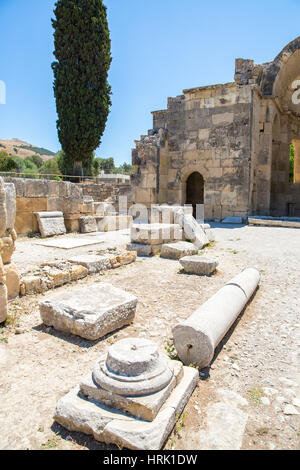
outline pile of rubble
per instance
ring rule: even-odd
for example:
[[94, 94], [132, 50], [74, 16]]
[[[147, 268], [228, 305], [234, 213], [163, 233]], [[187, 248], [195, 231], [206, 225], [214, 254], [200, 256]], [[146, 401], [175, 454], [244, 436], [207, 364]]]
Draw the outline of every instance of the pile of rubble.
[[136, 261], [137, 252], [121, 251], [114, 250], [114, 252], [110, 251], [101, 255], [95, 254], [82, 255], [71, 257], [67, 260], [43, 263], [39, 266], [28, 272], [23, 273], [20, 286], [20, 295], [24, 296], [30, 294], [42, 293], [46, 291], [84, 278], [89, 275], [97, 274], [106, 270], [119, 268], [119, 267], [130, 264]]

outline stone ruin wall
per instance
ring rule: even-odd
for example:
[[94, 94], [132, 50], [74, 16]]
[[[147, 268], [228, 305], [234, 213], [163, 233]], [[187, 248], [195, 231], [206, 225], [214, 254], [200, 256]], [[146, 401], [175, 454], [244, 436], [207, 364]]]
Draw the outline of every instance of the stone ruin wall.
[[[228, 216], [246, 216], [251, 214], [281, 216], [300, 216], [300, 119], [299, 106], [292, 101], [295, 80], [299, 80], [300, 36], [286, 46], [272, 62], [259, 65], [248, 59], [236, 59], [234, 82], [223, 85], [216, 85], [184, 90], [183, 95], [168, 99], [168, 109], [153, 112], [153, 129], [136, 142], [136, 147], [132, 152], [132, 161], [136, 171], [131, 180], [133, 185], [132, 201], [149, 206], [153, 204], [185, 204], [187, 200], [186, 189], [188, 177], [195, 172], [200, 173], [204, 181], [204, 202], [206, 219], [223, 219]], [[295, 149], [295, 159], [294, 182], [289, 182], [289, 149], [292, 142]]]
[[20, 279], [16, 266], [11, 261], [12, 255], [15, 249], [15, 243], [17, 236], [14, 228], [16, 212], [16, 192], [13, 184], [4, 183], [3, 179], [0, 176], [0, 323], [6, 320], [7, 314], [7, 301], [19, 295]]
[[117, 185], [105, 184], [90, 184], [88, 183], [76, 184], [68, 182], [15, 178], [4, 178], [5, 181], [14, 185], [16, 192], [16, 214], [15, 229], [18, 235], [26, 235], [31, 232], [35, 233], [39, 231], [37, 220], [34, 212], [54, 212], [59, 211], [63, 212], [65, 224], [68, 231], [75, 232], [80, 230], [79, 221], [80, 217], [94, 214], [94, 202], [103, 202], [107, 199], [117, 200], [118, 191]]
[[113, 197], [117, 184], [109, 183], [108, 184], [104, 183], [82, 183], [84, 184], [79, 184], [79, 185], [82, 190], [83, 196], [88, 196], [93, 198], [95, 202], [103, 202]]
[[149, 205], [157, 203], [177, 204], [182, 205], [186, 203], [185, 186], [188, 176], [194, 172], [199, 172], [203, 177], [205, 182], [204, 205], [206, 219], [224, 218], [230, 215], [243, 216], [248, 215], [250, 179], [250, 163], [251, 95], [251, 86], [242, 87], [235, 83], [228, 84], [197, 88], [184, 91], [184, 95], [168, 99], [168, 110], [153, 112], [153, 127], [148, 136], [142, 136], [141, 140], [136, 142], [136, 147], [133, 151], [133, 160], [136, 170], [133, 180], [135, 187], [135, 202]]

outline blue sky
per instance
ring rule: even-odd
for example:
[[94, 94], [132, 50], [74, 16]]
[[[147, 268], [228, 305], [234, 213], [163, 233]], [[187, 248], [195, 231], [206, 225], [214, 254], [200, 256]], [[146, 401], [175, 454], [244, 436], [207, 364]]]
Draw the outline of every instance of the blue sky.
[[[253, 0], [249, 1], [225, 0], [204, 1], [196, 0], [106, 0], [112, 43], [113, 60], [110, 72], [110, 81], [113, 92], [113, 103], [102, 144], [95, 154], [102, 157], [114, 157], [117, 164], [131, 161], [131, 151], [135, 139], [152, 127], [151, 111], [165, 108], [168, 96], [178, 96], [185, 88], [233, 81], [235, 58], [240, 57], [254, 59], [256, 63], [271, 61], [285, 45], [299, 35], [300, 0]], [[52, 87], [53, 77], [51, 67], [53, 47], [51, 20], [55, 0], [0, 0], [0, 79], [7, 84], [7, 103], [0, 106], [0, 139], [17, 138], [56, 151], [60, 149], [56, 129], [56, 110]]]

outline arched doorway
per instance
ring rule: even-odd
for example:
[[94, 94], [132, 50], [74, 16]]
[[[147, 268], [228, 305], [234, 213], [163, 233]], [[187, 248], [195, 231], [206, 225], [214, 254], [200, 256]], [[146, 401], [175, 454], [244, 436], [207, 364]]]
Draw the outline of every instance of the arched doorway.
[[188, 178], [186, 182], [186, 204], [189, 204], [193, 206], [193, 214], [196, 219], [197, 212], [196, 211], [197, 205], [204, 205], [204, 179], [202, 175], [198, 172], [193, 172]]

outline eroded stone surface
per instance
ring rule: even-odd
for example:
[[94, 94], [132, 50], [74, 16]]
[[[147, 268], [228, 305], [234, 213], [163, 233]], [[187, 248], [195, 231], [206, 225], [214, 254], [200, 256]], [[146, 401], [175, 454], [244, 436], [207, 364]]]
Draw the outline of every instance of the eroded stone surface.
[[14, 229], [15, 222], [16, 216], [16, 192], [15, 187], [13, 183], [6, 183], [4, 184], [6, 195], [6, 211], [7, 215], [6, 226], [7, 229]]
[[20, 276], [17, 269], [16, 265], [13, 263], [9, 263], [11, 264], [4, 265], [4, 269], [6, 280], [5, 285], [6, 283], [8, 299], [9, 300], [16, 298], [18, 295], [19, 297], [20, 285]]
[[77, 264], [86, 267], [91, 274], [93, 273], [97, 273], [110, 268], [110, 261], [109, 257], [93, 255], [81, 255], [70, 258], [68, 261], [73, 264]]
[[216, 269], [219, 263], [217, 260], [211, 259], [206, 258], [202, 256], [187, 256], [180, 259], [179, 261], [183, 268], [185, 272], [190, 274], [205, 275], [209, 275], [213, 273]]
[[151, 245], [135, 243], [131, 243], [127, 245], [127, 250], [137, 252], [137, 255], [140, 256], [151, 256], [152, 252], [152, 250]]
[[80, 223], [80, 231], [83, 233], [90, 233], [97, 232], [97, 225], [95, 217], [91, 216], [84, 216], [79, 219]]
[[206, 427], [200, 431], [199, 438], [199, 448], [203, 450], [239, 450], [242, 445], [243, 436], [249, 415], [235, 406], [225, 403], [220, 402], [209, 405], [206, 418]]
[[198, 372], [192, 368], [184, 367], [182, 380], [175, 388], [153, 421], [149, 422], [135, 418], [122, 411], [104, 405], [99, 402], [92, 401], [83, 398], [80, 394], [80, 388], [76, 387], [68, 394], [59, 400], [54, 417], [56, 421], [68, 429], [93, 435], [96, 440], [109, 444], [116, 444], [121, 448], [123, 447], [134, 450], [158, 450], [162, 448], [167, 438], [171, 432], [178, 418], [186, 405], [199, 379]]
[[93, 341], [98, 339], [113, 331], [131, 323], [134, 319], [137, 303], [137, 299], [132, 295], [107, 283], [96, 284], [87, 288], [75, 287], [65, 292], [58, 292], [51, 295], [45, 300], [40, 303], [40, 312], [42, 320], [46, 325], [51, 326], [58, 330], [74, 334]]
[[64, 221], [63, 212], [36, 212], [35, 214], [37, 218], [39, 229], [42, 237], [49, 237], [57, 235], [66, 234], [66, 229]]
[[168, 244], [163, 244], [160, 256], [163, 258], [172, 259], [178, 260], [186, 256], [196, 255], [198, 253], [198, 249], [191, 243], [187, 242], [176, 242], [178, 243]]
[[209, 244], [209, 240], [205, 233], [205, 232], [201, 225], [198, 224], [196, 220], [192, 215], [186, 214], [180, 209], [175, 215], [175, 222], [181, 226], [184, 232], [186, 240], [190, 240], [200, 251], [204, 247]]
[[131, 227], [131, 242], [149, 245], [160, 245], [177, 240], [182, 240], [182, 232], [177, 224], [158, 224], [136, 224]]

